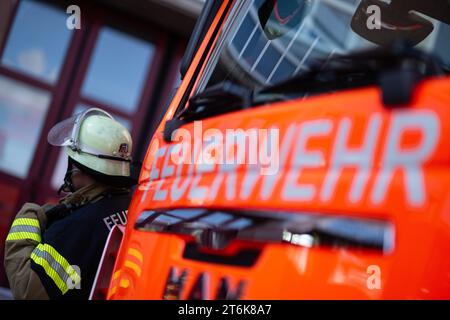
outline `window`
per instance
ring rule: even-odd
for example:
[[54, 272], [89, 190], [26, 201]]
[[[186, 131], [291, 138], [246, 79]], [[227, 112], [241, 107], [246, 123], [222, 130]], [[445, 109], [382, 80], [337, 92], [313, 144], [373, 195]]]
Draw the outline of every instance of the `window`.
[[151, 43], [107, 27], [101, 29], [96, 45], [82, 89], [82, 95], [94, 99], [128, 114], [133, 114], [137, 109], [150, 64], [154, 53], [154, 47]]
[[8, 77], [0, 74], [0, 170], [18, 178], [26, 179], [30, 170], [30, 166], [33, 161], [37, 147], [52, 99], [54, 91], [57, 85], [73, 33], [65, 27], [67, 17], [64, 11], [59, 8], [39, 1], [24, 0], [19, 2], [0, 62], [1, 66], [4, 70], [13, 71], [11, 76], [8, 72]]
[[0, 169], [14, 176], [24, 179], [27, 175], [46, 116], [50, 101], [50, 94], [43, 90], [32, 87], [0, 75]]
[[50, 84], [54, 84], [58, 80], [59, 76], [71, 38], [72, 32], [66, 28], [66, 21], [67, 17], [63, 11], [57, 8], [34, 1], [26, 0], [20, 2], [8, 39], [1, 61], [2, 65], [8, 68], [33, 77]]

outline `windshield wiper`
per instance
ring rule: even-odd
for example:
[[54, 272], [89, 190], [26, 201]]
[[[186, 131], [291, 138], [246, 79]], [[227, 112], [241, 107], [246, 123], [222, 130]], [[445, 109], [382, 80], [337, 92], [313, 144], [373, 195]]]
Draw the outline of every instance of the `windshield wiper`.
[[219, 114], [228, 112], [239, 109], [244, 109], [250, 107], [253, 102], [253, 91], [238, 84], [228, 81], [223, 81], [207, 88], [206, 90], [192, 97], [189, 101], [189, 105], [180, 116], [187, 120], [196, 120], [201, 118], [213, 116]]
[[186, 123], [229, 112], [267, 103], [291, 99], [300, 95], [311, 95], [373, 85], [379, 85], [382, 92], [382, 101], [386, 107], [404, 105], [410, 102], [416, 84], [424, 77], [444, 75], [446, 72], [435, 58], [431, 55], [406, 45], [397, 45], [390, 48], [378, 48], [347, 55], [337, 55], [324, 61], [320, 61], [305, 73], [294, 76], [280, 83], [252, 90], [238, 84], [228, 81], [220, 82], [193, 96], [189, 101], [189, 105], [176, 114], [171, 120], [167, 121], [164, 130], [164, 139], [170, 143], [172, 133], [181, 126]]
[[174, 131], [184, 124], [197, 120], [222, 114], [236, 110], [246, 109], [254, 105], [253, 91], [245, 87], [230, 81], [223, 81], [209, 87], [202, 92], [191, 97], [189, 101], [189, 105], [174, 116], [173, 119], [167, 121], [164, 130], [164, 139], [167, 141], [171, 141], [171, 136]]

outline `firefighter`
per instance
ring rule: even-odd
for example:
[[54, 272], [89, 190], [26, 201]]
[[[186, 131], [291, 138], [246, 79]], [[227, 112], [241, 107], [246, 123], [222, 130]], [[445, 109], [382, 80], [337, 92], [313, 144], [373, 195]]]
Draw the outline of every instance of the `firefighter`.
[[57, 124], [48, 133], [48, 142], [53, 145], [65, 147], [68, 158], [68, 167], [61, 190], [69, 194], [56, 205], [47, 204], [43, 206], [27, 203], [22, 207], [13, 222], [5, 243], [5, 268], [14, 298], [19, 299], [88, 299], [110, 226], [103, 219], [115, 215], [121, 216], [116, 221], [123, 221], [131, 199], [130, 188], [135, 182], [130, 176], [130, 167], [132, 144], [130, 133], [109, 114], [100, 109], [93, 108]]

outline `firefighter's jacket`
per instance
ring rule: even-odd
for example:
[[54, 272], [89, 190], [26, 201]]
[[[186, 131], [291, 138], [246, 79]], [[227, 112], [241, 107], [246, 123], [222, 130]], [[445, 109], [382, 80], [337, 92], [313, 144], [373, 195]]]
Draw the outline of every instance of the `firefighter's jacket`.
[[30, 203], [25, 204], [14, 219], [5, 243], [5, 270], [15, 299], [87, 299], [91, 290], [97, 269], [109, 231], [114, 224], [125, 224], [127, 211], [131, 198], [130, 190], [124, 189], [113, 189], [101, 184], [96, 183], [79, 190], [60, 200], [59, 205], [48, 205], [40, 206]]

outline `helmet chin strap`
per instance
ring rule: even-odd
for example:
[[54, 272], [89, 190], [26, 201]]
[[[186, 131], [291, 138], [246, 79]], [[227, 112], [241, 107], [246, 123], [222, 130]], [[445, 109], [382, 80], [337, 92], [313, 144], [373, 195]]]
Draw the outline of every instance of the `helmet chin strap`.
[[68, 159], [68, 166], [65, 175], [64, 180], [64, 182], [61, 186], [58, 191], [58, 196], [62, 191], [66, 193], [71, 193], [75, 192], [75, 188], [73, 184], [72, 179], [71, 177], [73, 172], [79, 169], [75, 168], [74, 168], [72, 160], [69, 156]]

